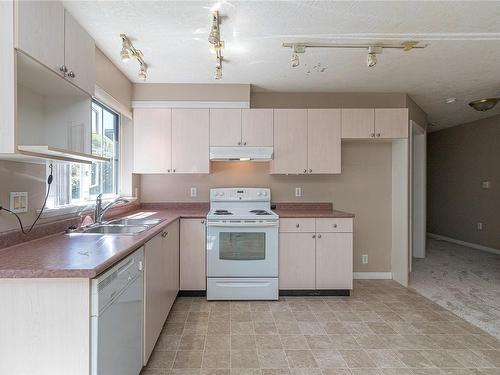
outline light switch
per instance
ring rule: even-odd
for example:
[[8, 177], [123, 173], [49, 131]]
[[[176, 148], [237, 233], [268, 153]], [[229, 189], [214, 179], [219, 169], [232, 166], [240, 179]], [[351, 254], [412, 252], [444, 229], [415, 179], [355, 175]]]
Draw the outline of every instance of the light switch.
[[193, 197], [197, 197], [197, 188], [195, 187], [191, 187], [190, 190], [190, 196]]
[[482, 184], [482, 188], [485, 189], [490, 189], [491, 185], [491, 182], [489, 181], [483, 181]]
[[10, 192], [10, 209], [12, 212], [19, 213], [27, 212], [28, 210], [28, 193], [26, 192]]
[[300, 187], [296, 187], [295, 190], [295, 197], [301, 197], [302, 195], [302, 188]]

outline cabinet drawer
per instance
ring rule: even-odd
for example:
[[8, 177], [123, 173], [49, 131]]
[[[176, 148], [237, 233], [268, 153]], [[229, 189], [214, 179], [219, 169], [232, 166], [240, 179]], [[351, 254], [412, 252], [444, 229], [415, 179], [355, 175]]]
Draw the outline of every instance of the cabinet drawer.
[[316, 232], [320, 233], [321, 232], [346, 232], [350, 233], [353, 232], [353, 218], [316, 218]]
[[284, 218], [280, 220], [280, 226], [279, 231], [282, 232], [311, 232], [311, 233], [315, 231], [315, 218]]

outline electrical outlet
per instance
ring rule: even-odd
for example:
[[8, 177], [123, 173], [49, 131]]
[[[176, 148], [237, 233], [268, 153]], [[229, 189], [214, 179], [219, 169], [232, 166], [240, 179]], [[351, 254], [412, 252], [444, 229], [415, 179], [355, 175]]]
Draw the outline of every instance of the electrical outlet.
[[477, 230], [481, 231], [483, 230], [483, 226], [482, 222], [478, 222], [477, 225]]
[[490, 189], [491, 185], [491, 182], [489, 181], [483, 181], [482, 184], [482, 188], [485, 189]]
[[362, 264], [368, 264], [368, 256], [367, 254], [363, 254], [362, 257]]
[[190, 190], [190, 196], [193, 197], [197, 197], [197, 188], [195, 187], [191, 187]]
[[295, 197], [301, 197], [302, 195], [302, 188], [300, 187], [296, 187], [295, 190]]
[[27, 212], [28, 210], [28, 193], [26, 192], [10, 192], [10, 209], [12, 212], [19, 213]]

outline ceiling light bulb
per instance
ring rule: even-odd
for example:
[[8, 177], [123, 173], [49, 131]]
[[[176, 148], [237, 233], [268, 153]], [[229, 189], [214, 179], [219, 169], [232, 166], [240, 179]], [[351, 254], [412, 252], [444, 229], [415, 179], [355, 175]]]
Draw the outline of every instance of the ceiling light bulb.
[[367, 54], [367, 66], [370, 67], [374, 67], [377, 63], [377, 57], [375, 53], [371, 52]]
[[147, 72], [145, 68], [141, 67], [138, 74], [139, 79], [143, 80], [141, 81], [146, 81], [147, 77]]
[[299, 57], [297, 53], [292, 53], [292, 56], [290, 61], [292, 69], [293, 68], [298, 67], [300, 63]]
[[130, 57], [130, 54], [128, 49], [124, 48], [123, 47], [120, 53], [121, 58], [122, 62], [126, 62], [129, 61]]

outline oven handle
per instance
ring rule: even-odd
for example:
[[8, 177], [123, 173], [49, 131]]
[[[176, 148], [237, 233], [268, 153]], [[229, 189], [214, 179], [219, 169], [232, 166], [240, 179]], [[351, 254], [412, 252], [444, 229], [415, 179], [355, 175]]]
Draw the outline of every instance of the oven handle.
[[268, 223], [212, 223], [208, 222], [207, 225], [209, 227], [235, 227], [246, 228], [250, 227], [254, 228], [263, 227], [278, 227], [279, 223], [278, 222]]

